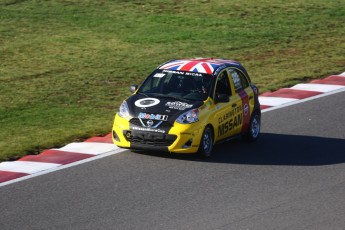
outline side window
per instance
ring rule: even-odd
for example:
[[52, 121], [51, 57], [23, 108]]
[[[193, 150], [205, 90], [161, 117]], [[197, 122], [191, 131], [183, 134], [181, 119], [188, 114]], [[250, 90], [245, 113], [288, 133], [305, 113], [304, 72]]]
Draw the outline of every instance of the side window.
[[230, 96], [231, 94], [231, 88], [227, 72], [228, 71], [224, 70], [218, 75], [217, 80], [216, 87], [215, 91], [217, 97], [218, 94], [225, 94]]
[[240, 77], [242, 85], [244, 89], [248, 87], [249, 87], [250, 83], [249, 83], [248, 79], [242, 72], [238, 71], [238, 73]]
[[229, 69], [229, 71], [232, 77], [232, 81], [233, 80], [236, 92], [241, 91], [239, 90], [244, 90], [245, 88], [249, 87], [249, 82], [248, 80], [243, 73], [234, 69]]

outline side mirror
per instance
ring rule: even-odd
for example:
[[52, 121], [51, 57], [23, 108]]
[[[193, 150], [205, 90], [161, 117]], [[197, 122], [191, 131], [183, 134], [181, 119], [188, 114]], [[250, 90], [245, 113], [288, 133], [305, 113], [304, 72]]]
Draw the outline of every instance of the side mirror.
[[216, 102], [219, 103], [217, 102], [224, 103], [229, 102], [230, 98], [230, 96], [226, 94], [217, 94], [216, 97]]
[[138, 86], [134, 84], [135, 85], [131, 85], [130, 88], [130, 92], [134, 93], [138, 88]]

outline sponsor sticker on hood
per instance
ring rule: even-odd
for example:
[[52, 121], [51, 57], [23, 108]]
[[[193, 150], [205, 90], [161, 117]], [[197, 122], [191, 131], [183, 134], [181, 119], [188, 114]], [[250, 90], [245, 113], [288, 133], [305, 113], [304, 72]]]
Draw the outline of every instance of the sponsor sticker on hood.
[[167, 115], [156, 114], [144, 113], [140, 112], [138, 117], [139, 119], [143, 119], [158, 120], [165, 121], [169, 118], [168, 117]]
[[164, 105], [171, 109], [180, 110], [184, 110], [192, 107], [194, 105], [190, 104], [184, 102], [177, 101], [173, 102], [168, 102]]
[[138, 107], [151, 107], [156, 105], [160, 103], [160, 100], [156, 98], [143, 98], [141, 99], [140, 99], [136, 101], [135, 100], [135, 105]]

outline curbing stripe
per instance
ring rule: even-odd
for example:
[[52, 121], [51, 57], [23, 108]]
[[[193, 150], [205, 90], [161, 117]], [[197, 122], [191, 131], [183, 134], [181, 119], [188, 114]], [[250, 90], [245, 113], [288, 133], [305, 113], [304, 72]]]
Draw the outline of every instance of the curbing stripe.
[[299, 90], [287, 88], [283, 88], [273, 92], [267, 92], [262, 94], [261, 96], [274, 97], [293, 98], [298, 99], [302, 99], [314, 96], [321, 94], [321, 92], [307, 91], [303, 90]]
[[104, 143], [92, 142], [76, 142], [69, 144], [59, 149], [54, 149], [68, 152], [80, 153], [85, 154], [97, 155], [108, 152], [113, 151], [119, 148], [113, 144]]
[[111, 144], [113, 143], [111, 135], [111, 133], [103, 137], [95, 136], [97, 137], [92, 137], [84, 141], [87, 142], [92, 142], [107, 143], [111, 143]]
[[323, 84], [336, 85], [341, 85], [345, 86], [345, 78], [340, 76], [330, 76], [326, 78], [321, 80], [315, 80], [310, 83], [313, 83]]
[[0, 171], [0, 184], [4, 182], [12, 180], [25, 176], [26, 176], [30, 174], [22, 173], [12, 172], [4, 171]]
[[320, 84], [314, 84], [311, 83], [307, 84], [298, 84], [290, 88], [293, 89], [304, 90], [309, 91], [313, 91], [318, 92], [325, 93], [337, 90], [344, 88], [345, 88], [345, 86], [334, 85]]
[[261, 111], [262, 110], [268, 109], [273, 107], [272, 106], [264, 105], [261, 104], [260, 107]]
[[11, 172], [22, 173], [31, 174], [46, 170], [60, 166], [62, 164], [48, 163], [37, 162], [23, 161], [16, 161], [12, 162], [4, 162], [0, 163], [0, 170], [2, 171]]
[[40, 154], [38, 155], [30, 155], [22, 157], [19, 161], [27, 161], [40, 162], [53, 163], [65, 165], [70, 163], [88, 158], [94, 156], [90, 154], [88, 154], [76, 153], [50, 149], [51, 150], [46, 150]]
[[345, 75], [345, 73], [342, 77], [342, 75], [332, 75], [328, 77], [324, 78], [324, 80], [333, 79], [337, 79], [339, 81], [344, 81], [345, 79], [344, 80]]
[[293, 102], [298, 100], [299, 99], [292, 98], [274, 97], [259, 96], [259, 100], [260, 104], [268, 106], [279, 106], [284, 104]]

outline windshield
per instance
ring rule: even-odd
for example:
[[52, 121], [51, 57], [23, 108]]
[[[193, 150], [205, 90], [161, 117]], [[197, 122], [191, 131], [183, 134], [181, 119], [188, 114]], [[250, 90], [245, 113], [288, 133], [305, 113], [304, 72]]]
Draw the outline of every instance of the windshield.
[[161, 96], [172, 97], [178, 99], [190, 100], [197, 101], [202, 101], [206, 100], [209, 94], [211, 87], [212, 79], [212, 75], [193, 72], [180, 71], [176, 70], [164, 70], [158, 69], [149, 76], [139, 88], [138, 92], [148, 95], [155, 95], [159, 94]]

